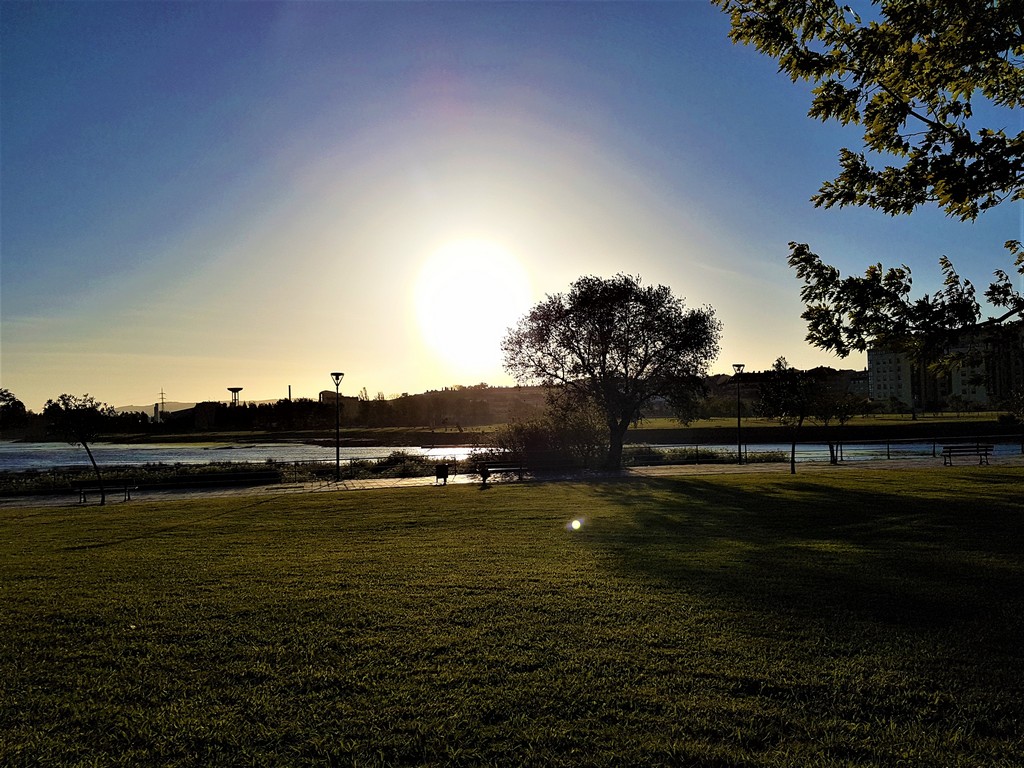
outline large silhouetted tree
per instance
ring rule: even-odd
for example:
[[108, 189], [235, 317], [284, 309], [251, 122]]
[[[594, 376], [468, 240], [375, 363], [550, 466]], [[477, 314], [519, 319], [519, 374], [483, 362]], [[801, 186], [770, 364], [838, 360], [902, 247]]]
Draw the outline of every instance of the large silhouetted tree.
[[11, 391], [5, 388], [0, 388], [0, 429], [12, 429], [24, 426], [28, 419], [28, 415], [27, 410], [23, 402], [16, 397]]
[[[812, 200], [818, 206], [869, 206], [893, 215], [908, 214], [925, 204], [936, 204], [950, 216], [966, 221], [1005, 201], [1024, 200], [1024, 131], [1008, 135], [1004, 126], [1018, 122], [1013, 112], [1024, 105], [1024, 3], [1019, 0], [872, 0], [851, 5], [830, 0], [712, 0], [732, 17], [731, 37], [777, 60], [782, 73], [815, 84], [809, 115], [823, 121], [833, 120], [863, 129], [862, 149], [840, 149], [840, 174], [824, 183]], [[805, 286], [803, 295], [812, 343], [843, 356], [866, 345], [924, 333], [923, 345], [948, 348], [948, 340], [981, 321], [972, 283], [960, 279], [947, 259], [941, 262], [946, 281], [942, 292], [918, 299], [910, 297], [910, 270], [904, 267], [887, 270], [879, 264], [869, 267], [864, 277], [843, 278], [802, 243], [791, 243], [790, 263]], [[995, 324], [1024, 314], [1024, 299], [1005, 271], [1000, 270], [984, 295], [1001, 313], [987, 322]], [[1024, 251], [1018, 241], [1006, 241], [1016, 270], [1024, 275]]]
[[101, 432], [106, 419], [115, 413], [112, 407], [98, 401], [88, 394], [80, 396], [63, 394], [54, 400], [48, 400], [44, 407], [44, 414], [51, 430], [73, 445], [82, 445], [86, 452], [96, 475], [100, 493], [100, 505], [105, 504], [105, 491], [101, 473], [89, 444], [93, 442]]
[[588, 276], [577, 279], [566, 294], [553, 294], [535, 306], [502, 341], [505, 367], [520, 383], [541, 382], [570, 402], [591, 403], [600, 410], [609, 431], [608, 468], [621, 467], [623, 442], [628, 427], [655, 398], [665, 398], [682, 418], [692, 414], [709, 364], [717, 355], [721, 327], [711, 308], [689, 309], [664, 286], [643, 286], [639, 278], [620, 274], [610, 279]]

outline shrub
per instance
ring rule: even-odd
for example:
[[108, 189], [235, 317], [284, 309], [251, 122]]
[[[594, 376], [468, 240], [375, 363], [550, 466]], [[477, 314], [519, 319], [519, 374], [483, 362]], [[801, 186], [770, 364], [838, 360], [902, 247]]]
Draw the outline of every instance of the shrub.
[[[703, 448], [699, 446], [661, 449], [654, 446], [640, 445], [636, 446], [627, 446], [624, 452], [624, 466], [649, 466], [687, 464], [730, 464], [736, 462], [736, 451], [719, 449]], [[744, 463], [764, 463], [783, 462], [789, 460], [784, 451], [766, 451], [744, 454]]]

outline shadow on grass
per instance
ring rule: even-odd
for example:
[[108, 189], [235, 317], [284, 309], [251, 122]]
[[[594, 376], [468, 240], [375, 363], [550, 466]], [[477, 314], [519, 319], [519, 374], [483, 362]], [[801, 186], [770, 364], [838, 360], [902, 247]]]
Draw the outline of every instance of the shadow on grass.
[[273, 501], [273, 497], [266, 497], [239, 504], [232, 504], [219, 511], [212, 514], [188, 519], [176, 524], [160, 526], [117, 538], [76, 544], [63, 547], [64, 551], [81, 551], [103, 549], [154, 538], [178, 531], [194, 529], [197, 525], [224, 518], [254, 509]]
[[979, 475], [967, 478], [942, 478], [904, 493], [892, 480], [880, 487], [854, 478], [838, 485], [834, 479], [733, 481], [693, 479], [652, 480], [641, 484], [607, 484], [597, 490], [626, 513], [588, 531], [594, 542], [611, 554], [620, 568], [668, 588], [709, 599], [735, 601], [738, 605], [818, 621], [860, 621], [917, 631], [934, 631], [956, 625], [959, 631], [973, 631], [1007, 649], [1018, 646], [1024, 610], [1024, 503], [1017, 492], [1021, 475]]

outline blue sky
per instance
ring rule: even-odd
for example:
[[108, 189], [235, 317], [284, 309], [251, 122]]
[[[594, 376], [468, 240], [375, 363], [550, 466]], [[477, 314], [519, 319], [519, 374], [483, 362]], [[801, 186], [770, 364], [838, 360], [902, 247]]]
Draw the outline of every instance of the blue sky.
[[839, 146], [860, 146], [856, 131], [807, 119], [808, 88], [777, 73], [774, 62], [728, 41], [728, 18], [707, 2], [660, 3], [273, 3], [0, 3], [0, 382], [35, 409], [62, 392], [88, 393], [113, 404], [185, 401], [227, 398], [227, 386], [244, 386], [243, 399], [311, 396], [332, 386], [329, 371], [346, 371], [342, 391], [393, 394], [474, 383], [507, 384], [497, 350], [502, 330], [535, 303], [584, 274], [630, 273], [669, 286], [691, 306], [712, 305], [723, 323], [723, 353], [711, 369], [767, 368], [778, 355], [799, 366], [863, 367], [859, 357], [842, 361], [805, 345], [798, 283], [785, 265], [789, 240], [803, 242], [848, 273], [876, 262], [911, 265], [920, 290], [934, 290], [943, 253], [980, 286], [1008, 261], [1001, 243], [1021, 235], [1022, 207], [996, 209], [972, 225], [949, 220], [934, 209], [897, 219], [869, 210], [816, 210], [807, 199], [835, 172]]

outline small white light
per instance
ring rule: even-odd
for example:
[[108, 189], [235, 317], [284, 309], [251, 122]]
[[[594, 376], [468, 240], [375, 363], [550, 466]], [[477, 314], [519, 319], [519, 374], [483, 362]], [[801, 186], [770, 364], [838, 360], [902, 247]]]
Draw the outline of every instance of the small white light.
[[578, 530], [582, 527], [582, 522], [578, 519], [574, 519], [571, 523], [571, 526], [573, 530]]

